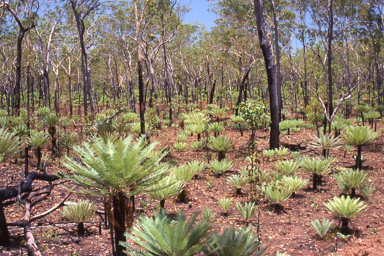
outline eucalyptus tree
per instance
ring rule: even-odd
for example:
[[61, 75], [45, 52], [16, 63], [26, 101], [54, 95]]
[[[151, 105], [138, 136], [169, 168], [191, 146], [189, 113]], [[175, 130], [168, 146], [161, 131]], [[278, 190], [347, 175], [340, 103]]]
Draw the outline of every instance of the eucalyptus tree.
[[279, 110], [278, 93], [276, 77], [276, 68], [273, 57], [272, 47], [267, 36], [266, 25], [264, 15], [264, 0], [254, 0], [254, 4], [258, 35], [260, 43], [260, 47], [263, 53], [268, 80], [268, 86], [270, 98], [270, 114], [271, 120], [270, 141], [270, 149], [279, 148]]
[[76, 22], [77, 29], [79, 34], [79, 41], [81, 49], [81, 53], [82, 59], [81, 64], [83, 76], [84, 90], [84, 115], [87, 115], [88, 108], [87, 105], [87, 95], [90, 101], [90, 105], [92, 116], [95, 111], [94, 100], [92, 95], [91, 82], [91, 74], [89, 62], [88, 51], [93, 44], [92, 40], [87, 46], [83, 36], [90, 36], [86, 34], [87, 31], [85, 26], [87, 17], [89, 17], [92, 13], [100, 8], [103, 3], [99, 0], [69, 0]]
[[19, 31], [17, 41], [17, 50], [16, 67], [15, 84], [14, 95], [15, 115], [19, 116], [20, 112], [20, 108], [21, 100], [20, 96], [21, 88], [21, 78], [22, 46], [22, 42], [26, 33], [32, 29], [36, 26], [36, 16], [40, 6], [38, 2], [32, 1], [21, 2], [19, 1], [13, 1], [7, 2], [4, 0], [0, 2], [0, 8], [10, 13], [10, 14], [18, 25]]
[[35, 26], [34, 29], [39, 39], [39, 43], [40, 53], [42, 57], [42, 68], [44, 87], [44, 106], [49, 108], [49, 101], [48, 97], [49, 93], [49, 75], [51, 63], [51, 48], [52, 44], [55, 39], [55, 34], [59, 28], [60, 24], [64, 11], [62, 10], [52, 10], [54, 11], [49, 11], [43, 15], [41, 20], [39, 26]]

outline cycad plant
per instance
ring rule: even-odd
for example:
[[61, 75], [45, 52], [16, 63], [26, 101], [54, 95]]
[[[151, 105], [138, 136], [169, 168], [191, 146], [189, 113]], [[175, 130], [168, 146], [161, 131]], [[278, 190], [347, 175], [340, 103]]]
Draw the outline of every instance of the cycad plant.
[[317, 185], [320, 183], [321, 177], [330, 173], [330, 166], [334, 159], [330, 158], [314, 158], [310, 159], [309, 157], [303, 157], [300, 164], [302, 168], [304, 168], [308, 173], [312, 173], [313, 175], [313, 190], [317, 192]]
[[309, 183], [309, 180], [307, 179], [302, 179], [301, 177], [295, 176], [284, 176], [281, 180], [283, 183], [285, 188], [286, 186], [291, 194], [292, 192], [292, 195], [295, 195], [296, 192], [300, 190], [304, 187]]
[[282, 185], [280, 185], [276, 183], [277, 184], [271, 184], [265, 187], [264, 190], [265, 195], [275, 206], [276, 207], [280, 205], [280, 203], [281, 203], [286, 200], [291, 196], [291, 190], [289, 187]]
[[206, 130], [206, 124], [190, 124], [186, 126], [187, 130], [193, 134], [194, 133], [198, 134], [197, 135], [197, 141], [200, 141], [201, 139], [201, 134], [205, 132]]
[[341, 198], [335, 197], [324, 204], [330, 211], [340, 217], [341, 217], [342, 223], [342, 228], [347, 230], [348, 226], [349, 220], [355, 217], [359, 214], [363, 212], [363, 210], [367, 207], [363, 202], [359, 202], [359, 198], [357, 198], [351, 199], [350, 196], [345, 197], [341, 195]]
[[373, 129], [374, 120], [380, 118], [380, 113], [375, 111], [370, 111], [364, 114], [365, 119], [369, 119], [368, 120], [371, 125], [371, 129]]
[[246, 175], [244, 174], [239, 174], [241, 175], [236, 174], [231, 176], [226, 179], [228, 184], [234, 188], [236, 192], [237, 195], [240, 195], [241, 193], [241, 189], [247, 184], [248, 180]]
[[255, 215], [259, 207], [257, 206], [256, 206], [255, 202], [248, 202], [250, 203], [245, 202], [244, 207], [240, 204], [242, 203], [237, 202], [236, 204], [236, 208], [238, 211], [241, 217], [247, 222]]
[[280, 157], [280, 158], [285, 156], [286, 155], [290, 153], [288, 152], [290, 152], [288, 148], [282, 147], [283, 148], [278, 148], [274, 149], [275, 153], [275, 155]]
[[220, 174], [221, 174], [229, 170], [233, 165], [233, 163], [232, 162], [227, 160], [228, 159], [224, 159], [220, 161], [216, 160], [211, 161], [210, 164], [212, 166], [213, 170], [213, 172]]
[[233, 147], [233, 142], [229, 137], [225, 136], [220, 136], [218, 137], [212, 137], [210, 138], [208, 146], [211, 150], [219, 152], [218, 153], [218, 161], [225, 159], [225, 154], [229, 149]]
[[[195, 223], [199, 212], [195, 212], [188, 222], [184, 213], [180, 211], [176, 216], [176, 220], [172, 220], [163, 210], [159, 213], [154, 213], [154, 218], [145, 216], [141, 216], [130, 233], [125, 233], [125, 236], [134, 243], [134, 246], [125, 242], [119, 243], [126, 248], [125, 254], [132, 255], [134, 252], [137, 255], [178, 256], [188, 256], [197, 255], [215, 244], [220, 238], [212, 237], [209, 231], [214, 222], [209, 213], [204, 214], [203, 218], [199, 223]], [[144, 251], [139, 249], [139, 247], [145, 250]]]
[[0, 128], [0, 161], [3, 161], [6, 157], [10, 156], [19, 150], [20, 150], [20, 143], [14, 132], [9, 132], [7, 128]]
[[275, 150], [271, 149], [267, 150], [264, 150], [262, 151], [263, 155], [269, 158], [270, 159], [272, 159], [273, 158], [275, 154]]
[[180, 193], [181, 193], [184, 188], [184, 181], [180, 180], [179, 180], [172, 174], [164, 178], [157, 183], [152, 185], [149, 189], [148, 196], [152, 199], [161, 201], [160, 202], [160, 210], [164, 208], [165, 204], [165, 200], [169, 199], [176, 196]]
[[234, 198], [228, 198], [222, 197], [224, 198], [218, 198], [218, 201], [220, 206], [223, 210], [223, 214], [226, 216], [228, 215], [228, 211], [231, 205], [231, 203], [233, 199]]
[[180, 151], [184, 151], [186, 147], [186, 143], [184, 142], [177, 142], [179, 143], [174, 143], [173, 145], [176, 150], [180, 152]]
[[84, 222], [91, 218], [94, 214], [96, 210], [96, 205], [91, 202], [88, 200], [80, 200], [76, 203], [71, 203], [64, 207], [62, 211], [63, 216], [69, 219], [70, 221], [75, 222], [78, 224], [78, 235], [80, 236], [84, 235]]
[[342, 136], [347, 143], [357, 146], [358, 152], [358, 154], [356, 160], [356, 166], [357, 170], [362, 168], [361, 159], [361, 154], [362, 146], [370, 143], [378, 137], [381, 135], [368, 127], [362, 126], [350, 126], [345, 129], [345, 130]]
[[356, 193], [356, 188], [361, 188], [365, 186], [367, 184], [368, 180], [368, 174], [361, 170], [355, 170], [357, 171], [352, 170], [348, 170], [334, 175], [334, 177], [337, 181], [340, 188], [343, 192], [348, 192], [351, 188], [351, 197], [355, 197]]
[[266, 248], [260, 248], [261, 244], [259, 240], [258, 234], [254, 234], [251, 226], [241, 228], [240, 230], [236, 230], [232, 225], [230, 228], [225, 230], [221, 236], [219, 236], [215, 233], [213, 235], [213, 239], [218, 239], [217, 243], [210, 247], [210, 251], [206, 252], [207, 255], [220, 256], [259, 256], [263, 255]]
[[224, 129], [224, 124], [222, 123], [214, 122], [216, 123], [211, 123], [208, 128], [210, 132], [214, 133], [214, 136], [217, 137], [221, 131], [222, 132]]
[[340, 139], [336, 137], [331, 134], [328, 134], [328, 135], [321, 132], [319, 137], [318, 137], [315, 135], [312, 142], [311, 141], [310, 146], [314, 148], [318, 148], [322, 150], [323, 157], [328, 157], [329, 155], [329, 150], [332, 149], [336, 149], [340, 147], [341, 145], [341, 139]]
[[284, 175], [294, 175], [297, 171], [300, 166], [299, 163], [293, 160], [286, 160], [284, 161], [278, 161], [275, 166], [275, 169], [279, 172]]
[[[73, 147], [74, 152], [80, 160], [79, 162], [66, 156], [64, 166], [73, 172], [70, 174], [59, 174], [81, 188], [77, 193], [90, 194], [100, 196], [111, 196], [113, 208], [113, 216], [109, 216], [114, 225], [116, 249], [118, 253], [122, 253], [123, 247], [118, 242], [125, 239], [124, 234], [126, 225], [129, 230], [133, 224], [133, 219], [134, 201], [133, 196], [148, 191], [151, 186], [157, 183], [167, 175], [169, 169], [166, 164], [160, 164], [160, 162], [167, 152], [159, 155], [155, 154], [150, 155], [158, 143], [149, 144], [145, 142], [145, 138], [141, 137], [135, 144], [131, 135], [123, 140], [107, 141], [97, 137], [92, 143], [85, 142], [82, 147], [78, 146]], [[129, 203], [127, 196], [131, 196]]]
[[240, 116], [232, 115], [231, 117], [232, 123], [233, 121], [236, 125], [237, 123], [241, 134], [241, 136], [243, 136], [243, 132], [241, 126], [241, 124], [245, 122], [245, 119], [244, 118]]
[[180, 133], [177, 137], [177, 139], [179, 143], [182, 142], [186, 142], [188, 139], [188, 135], [187, 135], [184, 133]]
[[317, 218], [316, 220], [312, 220], [310, 221], [310, 225], [312, 228], [321, 239], [325, 236], [331, 227], [331, 226], [333, 223], [333, 221], [328, 220], [324, 218], [323, 219], [321, 223]]
[[35, 156], [36, 156], [38, 161], [36, 165], [40, 166], [42, 154], [42, 147], [46, 145], [49, 140], [49, 137], [46, 135], [44, 131], [31, 131], [31, 134], [29, 138], [29, 144], [33, 147], [35, 148]]
[[56, 132], [56, 125], [58, 124], [59, 120], [59, 118], [54, 114], [48, 114], [43, 117], [43, 121], [44, 125], [48, 128], [48, 133], [49, 133], [51, 137], [52, 149], [52, 154], [55, 154], [56, 146], [56, 136], [55, 138]]

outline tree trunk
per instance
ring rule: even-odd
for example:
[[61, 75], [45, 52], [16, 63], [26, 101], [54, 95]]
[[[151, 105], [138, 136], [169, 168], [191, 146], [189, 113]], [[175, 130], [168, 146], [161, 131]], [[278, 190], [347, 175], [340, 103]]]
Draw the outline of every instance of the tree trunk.
[[[330, 116], [332, 115], [333, 111], [333, 98], [332, 79], [332, 49], [333, 29], [333, 0], [330, 0], [330, 19], [329, 30], [328, 37], [329, 35], [328, 44], [328, 83], [329, 103], [329, 110], [328, 112]], [[329, 122], [329, 135], [331, 132], [331, 122]], [[324, 129], [324, 134], [326, 134], [326, 132]]]
[[279, 120], [281, 120], [281, 110], [283, 106], [282, 105], [281, 83], [280, 64], [280, 59], [278, 31], [278, 25], [276, 11], [275, 5], [275, 1], [273, 0], [271, 2], [273, 11], [275, 36], [275, 42], [276, 62], [276, 82], [278, 94], [279, 110]]
[[127, 200], [126, 196], [121, 193], [120, 192], [117, 196], [113, 196], [112, 200], [113, 208], [113, 212], [114, 218], [113, 223], [115, 235], [115, 246], [117, 254], [122, 254], [122, 253], [125, 248], [118, 243], [121, 241], [126, 241], [126, 239], [124, 235], [125, 230], [126, 218], [126, 214]]
[[276, 80], [276, 69], [274, 63], [271, 45], [267, 37], [266, 29], [263, 14], [263, 8], [264, 0], [254, 0], [255, 8], [255, 12], [257, 24], [259, 41], [260, 41], [260, 46], [262, 50], [264, 58], [267, 73], [268, 81], [268, 86], [270, 97], [270, 114], [271, 118], [270, 143], [270, 149], [279, 148], [279, 111], [278, 92]]
[[361, 153], [362, 145], [358, 145], [358, 155], [356, 157], [356, 167], [357, 169], [361, 169], [362, 168]]
[[9, 233], [7, 227], [6, 220], [4, 212], [3, 204], [1, 200], [0, 201], [0, 245], [3, 246], [8, 246], [9, 244], [9, 237], [10, 239]]
[[140, 126], [140, 134], [145, 137], [145, 121], [144, 116], [145, 112], [144, 91], [143, 70], [142, 66], [143, 64], [142, 46], [141, 43], [141, 20], [139, 20], [138, 12], [137, 7], [136, 0], [134, 0], [134, 11], [135, 15], [136, 33], [137, 54], [138, 56], [138, 64], [139, 94], [139, 104]]

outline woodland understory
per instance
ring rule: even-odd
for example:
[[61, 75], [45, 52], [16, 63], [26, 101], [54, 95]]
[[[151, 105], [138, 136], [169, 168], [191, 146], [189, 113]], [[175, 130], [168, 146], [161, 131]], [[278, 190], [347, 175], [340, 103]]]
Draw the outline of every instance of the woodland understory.
[[216, 14], [215, 26], [207, 29], [200, 23], [183, 23], [183, 17], [191, 8], [176, 0], [139, 0], [112, 2], [97, 0], [37, 1], [0, 1], [0, 254], [5, 255], [205, 255], [384, 255], [384, 188], [383, 158], [384, 144], [384, 80], [382, 46], [384, 27], [384, 4], [382, 0], [341, 1], [331, 0], [295, 1], [273, 0], [224, 0], [210, 1], [210, 10]]

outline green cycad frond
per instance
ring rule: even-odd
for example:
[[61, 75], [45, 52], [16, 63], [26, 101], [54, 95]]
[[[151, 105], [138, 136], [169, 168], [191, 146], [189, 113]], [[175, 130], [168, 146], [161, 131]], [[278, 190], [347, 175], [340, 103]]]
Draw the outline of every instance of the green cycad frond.
[[86, 221], [91, 218], [94, 214], [96, 210], [96, 205], [91, 202], [88, 200], [80, 200], [76, 203], [72, 203], [68, 205], [63, 208], [62, 213], [64, 216], [73, 222], [81, 223]]
[[243, 117], [239, 116], [232, 115], [231, 118], [232, 122], [237, 123], [245, 122], [245, 119]]
[[[160, 160], [164, 157], [166, 153], [159, 156], [149, 154], [154, 150], [157, 142], [147, 145], [142, 136], [137, 143], [133, 143], [133, 137], [129, 136], [123, 140], [119, 140], [114, 143], [110, 141], [105, 141], [99, 138], [95, 139], [92, 143], [84, 143], [84, 147], [76, 146], [73, 147], [74, 153], [80, 158], [81, 164], [67, 156], [64, 164], [67, 168], [75, 172], [74, 174], [63, 174], [63, 176], [73, 182], [74, 184], [84, 188], [81, 193], [101, 195], [109, 194], [114, 196], [119, 192], [129, 195], [133, 195], [147, 191], [150, 186], [156, 183], [160, 180], [168, 173], [169, 167], [165, 164], [160, 164]], [[92, 187], [98, 190], [90, 192]]]
[[351, 170], [347, 171], [341, 172], [339, 174], [335, 174], [334, 177], [337, 181], [339, 186], [342, 190], [344, 192], [348, 192], [350, 188], [351, 189], [354, 189], [359, 188], [365, 186], [368, 181], [368, 174], [363, 172], [363, 171], [358, 170], [354, 171], [355, 170]]
[[209, 126], [209, 130], [210, 132], [219, 133], [223, 131], [224, 129], [224, 125], [223, 123], [219, 123], [215, 122], [216, 123], [211, 123]]
[[278, 148], [274, 149], [275, 153], [275, 155], [280, 156], [284, 156], [288, 154], [290, 153], [288, 152], [290, 152], [288, 148], [282, 147], [283, 148]]
[[329, 173], [330, 171], [330, 165], [333, 161], [333, 158], [314, 158], [310, 159], [307, 155], [306, 157], [303, 157], [300, 163], [301, 167], [307, 171], [307, 172], [314, 173], [320, 175], [325, 175]]
[[233, 147], [233, 141], [229, 138], [226, 136], [219, 136], [217, 137], [211, 137], [209, 141], [208, 147], [213, 150], [216, 151], [226, 151]]
[[234, 198], [228, 198], [222, 197], [224, 198], [218, 198], [219, 205], [220, 205], [223, 210], [225, 215], [227, 215], [227, 213], [230, 207], [231, 203], [233, 199]]
[[203, 162], [201, 164], [197, 161], [194, 161], [178, 167], [174, 167], [172, 170], [172, 174], [176, 176], [177, 179], [185, 181], [188, 181], [192, 179], [194, 175], [199, 173], [203, 171], [207, 166], [207, 164]]
[[329, 230], [331, 226], [333, 223], [333, 221], [328, 220], [324, 218], [323, 219], [321, 223], [320, 222], [318, 219], [311, 221], [310, 220], [310, 224], [312, 228], [320, 237], [321, 238], [323, 238]]
[[226, 180], [229, 185], [236, 189], [239, 189], [243, 187], [247, 184], [248, 179], [247, 178], [244, 174], [238, 175], [239, 174], [234, 174], [236, 175], [229, 176]]
[[186, 127], [187, 130], [192, 133], [200, 134], [205, 132], [206, 130], [206, 125], [204, 124], [188, 124]]
[[216, 160], [211, 161], [210, 163], [212, 167], [214, 172], [217, 173], [223, 173], [229, 170], [233, 165], [233, 163], [232, 162], [227, 160], [228, 159], [224, 159], [220, 161]]
[[190, 114], [186, 116], [185, 123], [188, 124], [206, 124], [210, 119], [204, 113], [200, 112], [196, 112], [194, 113], [190, 113]]
[[42, 147], [46, 144], [48, 143], [49, 139], [48, 135], [43, 131], [31, 131], [31, 134], [29, 140], [29, 144], [34, 147]]
[[0, 161], [1, 161], [5, 158], [11, 155], [20, 149], [20, 144], [18, 138], [16, 137], [14, 132], [9, 132], [8, 129], [4, 128], [0, 128]]
[[319, 137], [318, 137], [315, 135], [312, 142], [310, 144], [311, 147], [329, 150], [330, 149], [336, 149], [340, 147], [341, 145], [341, 139], [340, 139], [336, 137], [331, 134], [328, 134], [328, 135], [321, 132]]
[[49, 114], [50, 113], [50, 109], [47, 107], [41, 107], [35, 112], [39, 115], [40, 115], [44, 116]]
[[363, 114], [366, 119], [375, 119], [380, 118], [380, 113], [375, 111], [370, 111], [368, 112]]
[[330, 211], [339, 216], [346, 219], [351, 219], [355, 217], [359, 214], [367, 207], [363, 202], [359, 202], [359, 198], [350, 199], [350, 195], [346, 197], [342, 196], [340, 197], [342, 198], [334, 197], [332, 201], [330, 200], [324, 204]]
[[242, 204], [238, 202], [236, 204], [236, 208], [238, 211], [241, 217], [246, 221], [247, 221], [254, 216], [259, 207], [253, 202], [245, 203], [243, 208]]
[[59, 118], [54, 114], [48, 114], [43, 117], [43, 121], [45, 125], [45, 126], [50, 127], [52, 127], [58, 124], [59, 120]]
[[264, 191], [266, 196], [272, 203], [277, 204], [278, 204], [286, 200], [290, 197], [292, 193], [289, 187], [285, 186], [281, 186], [276, 184], [270, 184], [270, 185], [264, 188]]
[[263, 155], [270, 158], [274, 156], [275, 154], [275, 150], [271, 149], [267, 150], [264, 150], [262, 151]]
[[230, 228], [225, 230], [224, 233], [220, 237], [216, 234], [212, 235], [216, 238], [222, 238], [210, 248], [212, 252], [207, 252], [206, 255], [223, 256], [259, 256], [263, 254], [267, 247], [260, 249], [261, 244], [259, 240], [258, 234], [254, 234], [254, 232], [251, 228], [251, 226], [242, 228], [240, 230], [236, 230], [232, 225]]
[[[210, 214], [206, 212], [200, 222], [195, 225], [195, 222], [199, 212], [196, 212], [187, 223], [185, 215], [183, 212], [179, 212], [176, 217], [176, 221], [172, 221], [167, 215], [164, 210], [159, 213], [154, 212], [155, 218], [149, 217], [141, 216], [136, 224], [130, 233], [125, 233], [128, 239], [132, 240], [137, 245], [147, 250], [140, 255], [176, 256], [188, 256], [195, 255], [207, 249], [219, 240], [218, 238], [211, 237], [208, 231], [214, 222], [211, 218]], [[130, 250], [136, 251], [132, 246], [124, 242], [119, 243], [127, 248], [126, 254], [129, 254]]]
[[180, 133], [177, 137], [178, 142], [186, 142], [188, 139], [188, 135], [187, 135], [184, 133]]
[[378, 133], [373, 131], [373, 130], [366, 126], [350, 126], [345, 129], [345, 130], [343, 134], [343, 137], [346, 142], [353, 145], [358, 146], [365, 145], [370, 143], [375, 139], [381, 135]]
[[287, 187], [289, 192], [292, 193], [294, 193], [300, 190], [308, 184], [309, 180], [307, 179], [302, 179], [301, 177], [293, 176], [295, 177], [289, 176], [284, 176], [281, 181], [283, 182], [285, 187]]
[[284, 161], [280, 161], [276, 163], [275, 168], [277, 171], [283, 174], [287, 175], [291, 175], [295, 174], [297, 170], [300, 166], [296, 161], [290, 160], [286, 160]]
[[173, 175], [169, 175], [158, 182], [149, 187], [148, 190], [152, 192], [147, 193], [150, 198], [156, 200], [164, 200], [177, 196], [184, 188], [184, 182], [179, 180]]

